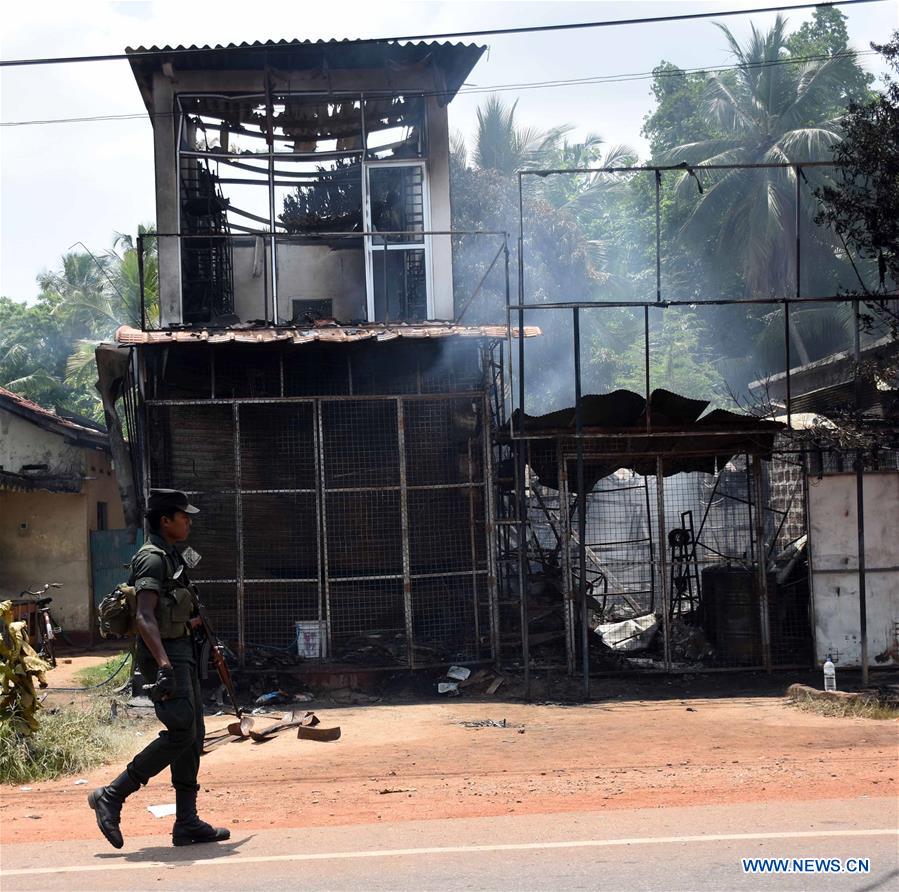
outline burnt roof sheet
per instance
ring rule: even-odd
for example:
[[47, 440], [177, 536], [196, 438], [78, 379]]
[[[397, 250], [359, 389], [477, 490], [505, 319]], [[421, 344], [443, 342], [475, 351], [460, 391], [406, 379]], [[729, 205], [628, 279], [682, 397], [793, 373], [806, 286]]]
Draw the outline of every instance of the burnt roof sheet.
[[[617, 390], [607, 394], [585, 395], [581, 398], [582, 448], [584, 456], [585, 486], [591, 490], [597, 481], [623, 467], [642, 475], [656, 475], [656, 457], [663, 458], [664, 477], [685, 472], [713, 473], [741, 452], [770, 457], [776, 435], [787, 426], [781, 423], [718, 409], [702, 414], [708, 409], [709, 401], [692, 399], [664, 389], [656, 389], [651, 393], [648, 408], [651, 427], [647, 429], [647, 401], [642, 395], [626, 390]], [[558, 449], [560, 444], [564, 454], [573, 457], [577, 449], [575, 407], [539, 416], [524, 416], [524, 437], [531, 437], [529, 463], [544, 485], [558, 489]], [[517, 435], [522, 419], [519, 409], [512, 415], [512, 424]], [[569, 473], [569, 488], [574, 491], [574, 476]]]
[[[220, 344], [229, 343], [253, 344], [288, 343], [300, 345], [310, 343], [353, 343], [372, 340], [381, 342], [404, 338], [408, 339], [471, 338], [504, 339], [507, 335], [506, 325], [465, 326], [448, 323], [433, 322], [417, 324], [393, 324], [371, 323], [355, 326], [348, 326], [332, 324], [309, 328], [248, 326], [244, 328], [163, 330], [142, 331], [128, 326], [121, 326], [116, 332], [115, 341], [122, 346], [145, 344], [194, 343]], [[539, 327], [527, 326], [524, 330], [524, 337], [535, 337], [541, 334]], [[513, 329], [513, 335], [517, 337], [517, 329]]]

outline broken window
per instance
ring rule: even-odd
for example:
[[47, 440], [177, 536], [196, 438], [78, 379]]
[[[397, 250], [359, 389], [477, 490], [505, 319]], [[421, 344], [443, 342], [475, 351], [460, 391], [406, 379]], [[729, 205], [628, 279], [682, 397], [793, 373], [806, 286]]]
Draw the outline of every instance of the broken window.
[[[264, 95], [179, 95], [179, 169], [182, 270], [182, 318], [187, 323], [230, 322], [233, 313], [242, 320], [261, 319], [282, 323], [305, 319], [308, 308], [330, 305], [337, 320], [426, 318], [428, 310], [427, 186], [423, 161], [397, 162], [426, 157], [425, 99], [420, 96], [381, 96], [304, 94], [276, 92], [268, 104]], [[410, 235], [363, 236], [366, 230]], [[380, 251], [399, 252], [384, 264]]]
[[366, 99], [364, 105], [365, 131], [365, 147], [369, 158], [384, 160], [412, 158], [422, 158], [426, 156], [425, 99], [421, 96], [386, 96]]
[[273, 151], [297, 155], [326, 154], [331, 155], [344, 152], [357, 153], [361, 151], [363, 142], [362, 103], [360, 98], [351, 96], [345, 97], [304, 96], [296, 94], [275, 95], [273, 103]]

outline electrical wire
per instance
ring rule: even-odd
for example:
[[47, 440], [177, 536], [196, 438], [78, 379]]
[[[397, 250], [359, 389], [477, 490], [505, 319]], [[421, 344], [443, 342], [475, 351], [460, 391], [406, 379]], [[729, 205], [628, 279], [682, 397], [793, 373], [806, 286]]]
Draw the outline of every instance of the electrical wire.
[[122, 670], [132, 655], [130, 650], [122, 659], [118, 665], [108, 677], [99, 683], [77, 687], [52, 687], [50, 692], [81, 692], [98, 688], [107, 684], [113, 680]]
[[[826, 8], [871, 3], [886, 2], [886, 0], [835, 0], [824, 3], [805, 3], [744, 9], [622, 19], [605, 20], [586, 22], [449, 32], [441, 33], [353, 39], [344, 42], [356, 45], [389, 42], [442, 40], [453, 38], [463, 38], [511, 35], [671, 22], [816, 8]], [[164, 55], [169, 58], [187, 54], [225, 50], [229, 52], [264, 52], [268, 50], [282, 51], [291, 49], [292, 43], [267, 45], [259, 43], [229, 47], [207, 48], [170, 48], [163, 50], [139, 50], [123, 53], [68, 57], [36, 58], [0, 61], [0, 67], [131, 60]], [[316, 44], [299, 44], [299, 46], [313, 46]]]
[[[863, 56], [878, 55], [874, 50], [847, 51], [838, 53], [793, 57], [741, 65], [700, 66], [691, 68], [675, 68], [643, 72], [593, 76], [582, 78], [558, 79], [543, 81], [464, 87], [457, 91], [457, 95], [467, 95], [563, 87], [597, 85], [608, 83], [614, 84], [672, 77], [682, 77], [698, 74], [722, 73], [740, 70], [757, 70], [820, 61], [826, 61]], [[86, 123], [173, 117], [173, 112], [152, 113], [146, 112], [137, 112], [117, 115], [104, 115], [0, 122], [0, 127], [11, 127], [68, 123]], [[416, 95], [433, 96], [444, 96], [446, 91], [425, 91]]]

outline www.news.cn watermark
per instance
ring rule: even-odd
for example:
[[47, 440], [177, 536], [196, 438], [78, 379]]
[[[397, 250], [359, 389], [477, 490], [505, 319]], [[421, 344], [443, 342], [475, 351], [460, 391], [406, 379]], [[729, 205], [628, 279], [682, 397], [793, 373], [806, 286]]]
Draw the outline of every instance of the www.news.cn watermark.
[[870, 874], [870, 858], [849, 858], [844, 860], [839, 858], [743, 858], [741, 861], [743, 872], [749, 874]]

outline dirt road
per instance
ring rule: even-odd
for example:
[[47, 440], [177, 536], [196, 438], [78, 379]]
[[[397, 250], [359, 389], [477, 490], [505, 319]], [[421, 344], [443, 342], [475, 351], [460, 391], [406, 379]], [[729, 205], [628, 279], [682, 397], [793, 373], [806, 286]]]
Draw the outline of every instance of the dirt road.
[[[638, 701], [571, 706], [469, 701], [337, 708], [311, 703], [324, 725], [340, 724], [344, 735], [335, 743], [300, 742], [288, 733], [263, 745], [250, 742], [228, 744], [203, 757], [200, 803], [204, 817], [241, 830], [314, 827], [406, 821], [698, 805], [713, 803], [785, 802], [834, 798], [897, 796], [897, 722], [819, 717], [787, 706], [781, 697], [723, 698], [711, 699]], [[34, 784], [28, 793], [14, 787], [0, 788], [0, 816], [4, 844], [90, 838], [98, 834], [92, 813], [85, 804], [87, 792], [123, 768], [118, 764], [84, 774], [87, 785], [74, 785], [74, 778]], [[161, 776], [129, 800], [123, 818], [127, 836], [166, 833], [171, 818], [156, 819], [146, 810], [149, 805], [174, 801], [167, 779]], [[227, 724], [227, 717], [208, 718], [209, 731]], [[486, 719], [506, 722], [506, 727], [476, 726]], [[156, 732], [148, 723], [147, 740]]]

